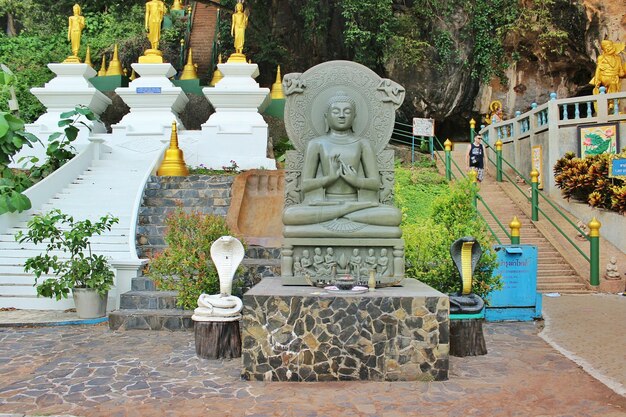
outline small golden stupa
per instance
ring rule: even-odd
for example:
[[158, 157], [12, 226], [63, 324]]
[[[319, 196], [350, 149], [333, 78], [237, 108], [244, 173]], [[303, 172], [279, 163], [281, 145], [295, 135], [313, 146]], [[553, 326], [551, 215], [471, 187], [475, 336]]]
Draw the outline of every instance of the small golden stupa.
[[280, 65], [279, 65], [277, 69], [276, 79], [274, 84], [272, 84], [271, 91], [271, 99], [283, 99], [285, 98], [282, 87], [282, 83]]
[[109, 66], [106, 72], [106, 76], [114, 76], [123, 75], [122, 65], [119, 59], [118, 54], [118, 46], [116, 43], [114, 47], [113, 57], [109, 64]]
[[172, 124], [170, 143], [170, 147], [166, 150], [164, 158], [157, 172], [157, 176], [188, 176], [189, 172], [184, 160], [183, 151], [178, 146], [177, 126], [175, 120]]
[[86, 64], [93, 68], [93, 64], [91, 60], [90, 46], [88, 44], [86, 51], [85, 64]]
[[[213, 76], [209, 84], [209, 86], [213, 87], [223, 78], [223, 74], [221, 72], [218, 67], [214, 72]], [[218, 64], [222, 64], [222, 56], [220, 53], [218, 56]]]
[[102, 57], [102, 61], [100, 69], [97, 74], [97, 76], [106, 76], [106, 57], [103, 53]]
[[174, 0], [173, 4], [170, 10], [183, 10], [183, 6], [180, 0]]
[[180, 76], [180, 80], [183, 80], [198, 79], [196, 68], [197, 67], [193, 64], [192, 53], [192, 48], [189, 48], [188, 57], [187, 62], [183, 69], [182, 75]]

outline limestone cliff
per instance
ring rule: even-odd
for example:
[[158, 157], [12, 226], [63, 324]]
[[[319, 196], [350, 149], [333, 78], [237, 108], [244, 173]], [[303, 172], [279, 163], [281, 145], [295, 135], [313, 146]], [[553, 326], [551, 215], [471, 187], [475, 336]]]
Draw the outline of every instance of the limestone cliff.
[[[409, 120], [413, 117], [431, 117], [437, 120], [439, 137], [461, 138], [467, 134], [467, 121], [473, 117], [478, 121], [492, 100], [500, 100], [503, 104], [505, 117], [512, 117], [517, 110], [526, 111], [532, 102], [542, 103], [547, 101], [550, 92], [556, 92], [559, 97], [570, 97], [589, 93], [591, 89], [588, 83], [592, 76], [601, 39], [607, 38], [616, 41], [626, 41], [626, 4], [620, 0], [518, 0], [521, 12], [513, 31], [504, 26], [500, 32], [508, 67], [501, 76], [485, 81], [471, 75], [471, 69], [477, 54], [476, 42], [465, 28], [475, 16], [467, 12], [467, 2], [440, 1], [448, 7], [446, 18], [434, 15], [431, 22], [416, 21], [425, 31], [446, 31], [455, 58], [441, 61], [441, 51], [431, 42], [423, 51], [423, 57], [418, 64], [405, 67], [390, 59], [372, 67], [383, 76], [393, 79], [406, 87], [407, 93], [400, 117]], [[250, 2], [252, 26], [250, 36], [250, 54], [256, 62], [261, 62], [261, 85], [272, 84], [276, 64], [281, 64], [284, 73], [301, 72], [320, 62], [335, 59], [354, 59], [355, 55], [345, 41], [346, 23], [342, 13], [345, 2], [341, 0], [259, 0]], [[393, 0], [395, 18], [421, 7], [421, 2], [406, 0]], [[544, 7], [541, 13], [525, 13], [534, 7]], [[552, 42], [548, 35], [554, 35], [557, 42]], [[266, 47], [258, 47], [264, 41]], [[271, 49], [266, 42], [271, 41]]]

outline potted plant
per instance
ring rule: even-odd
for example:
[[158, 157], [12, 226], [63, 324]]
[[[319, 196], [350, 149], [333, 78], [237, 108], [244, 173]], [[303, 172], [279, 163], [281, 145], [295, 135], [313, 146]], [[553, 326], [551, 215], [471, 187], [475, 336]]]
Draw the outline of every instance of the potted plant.
[[[108, 214], [95, 223], [89, 220], [75, 221], [73, 217], [56, 209], [44, 214], [35, 216], [28, 223], [28, 230], [18, 232], [15, 237], [18, 242], [46, 243], [45, 253], [26, 259], [24, 270], [35, 274], [35, 284], [38, 295], [55, 299], [67, 298], [71, 289], [79, 318], [92, 318], [103, 317], [106, 313], [106, 306], [108, 291], [113, 284], [114, 274], [105, 256], [92, 253], [90, 239], [93, 235], [99, 235], [106, 230], [111, 230], [113, 224], [117, 223], [118, 219]], [[55, 275], [40, 282], [42, 275]]]

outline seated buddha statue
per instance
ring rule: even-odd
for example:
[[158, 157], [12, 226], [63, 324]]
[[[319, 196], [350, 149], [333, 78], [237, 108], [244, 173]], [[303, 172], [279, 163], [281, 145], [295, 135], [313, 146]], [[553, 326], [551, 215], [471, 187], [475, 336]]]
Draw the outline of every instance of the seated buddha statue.
[[327, 124], [326, 134], [310, 140], [305, 151], [300, 180], [300, 188], [303, 194], [302, 203], [287, 207], [283, 213], [284, 237], [362, 237], [395, 238], [401, 237], [399, 226], [401, 219], [401, 212], [396, 207], [380, 204], [378, 193], [381, 186], [381, 179], [376, 156], [369, 139], [356, 136], [352, 128], [354, 121], [357, 116], [355, 100], [344, 92], [338, 91], [329, 99], [327, 110], [324, 116]]

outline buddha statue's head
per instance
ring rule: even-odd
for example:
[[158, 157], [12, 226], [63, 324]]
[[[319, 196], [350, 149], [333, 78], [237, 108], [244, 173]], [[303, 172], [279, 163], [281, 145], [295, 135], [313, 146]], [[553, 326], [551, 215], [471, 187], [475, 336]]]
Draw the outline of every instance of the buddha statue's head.
[[235, 7], [235, 11], [238, 12], [242, 12], [243, 10], [243, 4], [240, 2], [238, 2]]
[[73, 9], [73, 14], [77, 16], [81, 14], [81, 8], [79, 4], [74, 4]]
[[354, 99], [342, 91], [338, 91], [328, 100], [328, 108], [325, 117], [327, 125], [326, 131], [330, 130], [342, 132], [352, 129], [353, 123], [356, 116], [356, 103]]
[[608, 40], [603, 40], [601, 43], [601, 48], [605, 53], [612, 54], [615, 52], [614, 46], [612, 41]]

